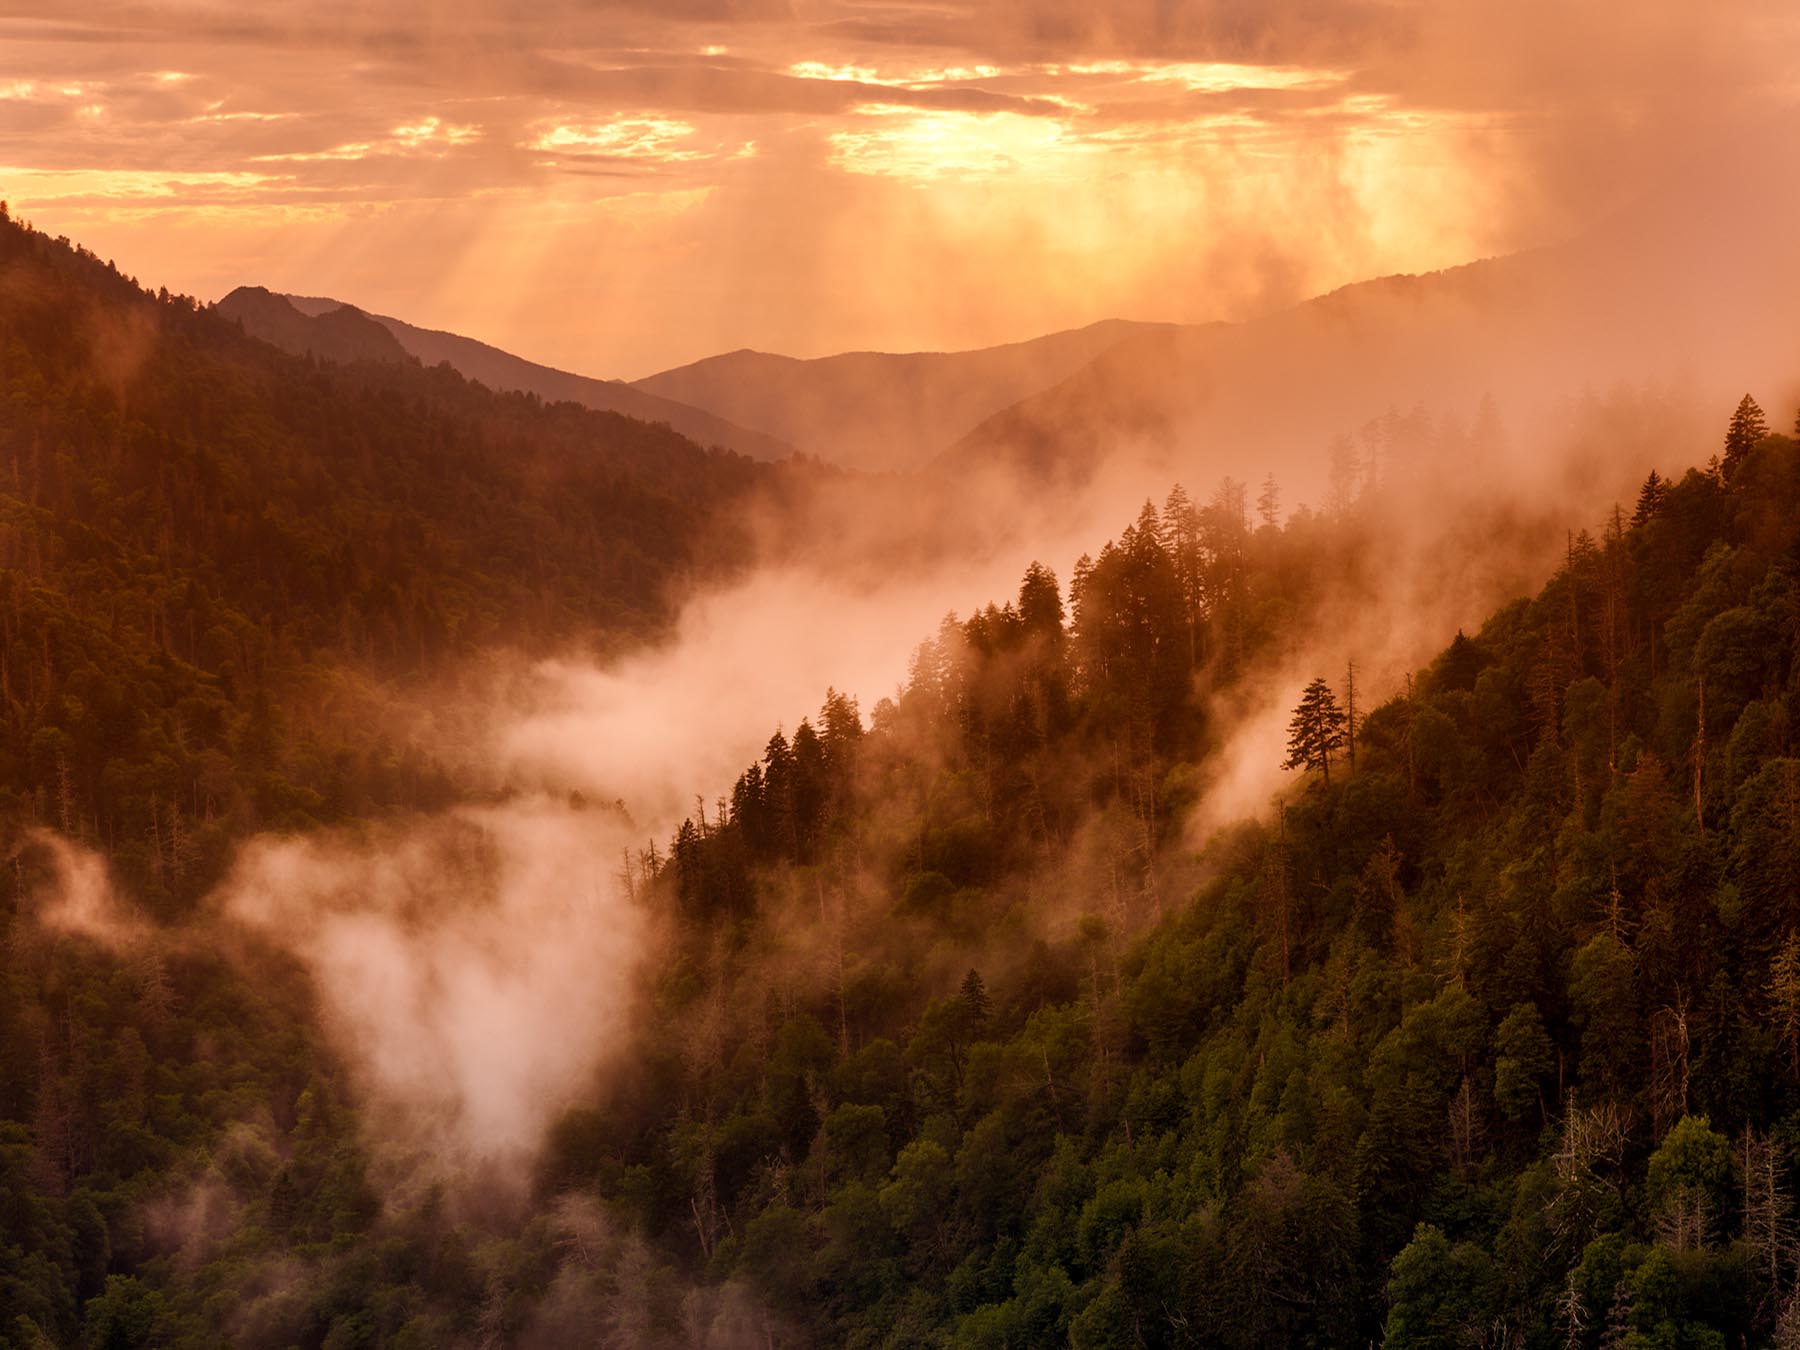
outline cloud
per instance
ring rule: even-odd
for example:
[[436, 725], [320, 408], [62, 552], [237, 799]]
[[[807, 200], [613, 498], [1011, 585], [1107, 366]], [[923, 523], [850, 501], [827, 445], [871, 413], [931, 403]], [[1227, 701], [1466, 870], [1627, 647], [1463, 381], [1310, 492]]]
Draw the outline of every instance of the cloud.
[[621, 852], [629, 837], [618, 817], [544, 799], [527, 799], [342, 833], [257, 838], [243, 849], [217, 898], [221, 913], [302, 959], [314, 974], [327, 1030], [358, 1073], [380, 1133], [427, 1154], [430, 1172], [511, 1166], [530, 1160], [552, 1118], [590, 1086], [590, 1077], [621, 1042], [646, 924], [622, 881]]
[[[951, 349], [1005, 341], [1112, 316], [1200, 321], [1254, 314], [1379, 272], [1422, 271], [1556, 239], [1632, 200], [1689, 157], [1794, 100], [1798, 13], [1780, 0], [1645, 0], [1626, 25], [1603, 0], [1492, 6], [1404, 0], [1019, 0], [1003, 5], [889, 0], [559, 0], [521, 12], [492, 0], [404, 0], [374, 9], [318, 0], [272, 9], [95, 1], [75, 13], [14, 11], [0, 26], [0, 189], [25, 216], [82, 240], [145, 279], [212, 298], [245, 281], [336, 296], [594, 375], [636, 375], [740, 345], [810, 355], [854, 347]], [[678, 124], [692, 131], [649, 137], [630, 130]]]
[[84, 937], [114, 951], [123, 951], [146, 939], [153, 930], [117, 893], [104, 857], [48, 829], [31, 829], [14, 848], [13, 861], [31, 853], [48, 871], [34, 893], [34, 914], [39, 923], [52, 931]]

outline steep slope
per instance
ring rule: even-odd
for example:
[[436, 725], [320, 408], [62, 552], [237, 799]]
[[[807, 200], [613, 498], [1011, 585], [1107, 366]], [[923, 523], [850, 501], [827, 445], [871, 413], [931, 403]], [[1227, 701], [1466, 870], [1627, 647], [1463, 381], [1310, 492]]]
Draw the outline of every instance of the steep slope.
[[[1013, 600], [944, 624], [868, 724], [836, 693], [678, 833], [668, 854], [624, 859], [627, 884], [662, 931], [618, 1065], [560, 1120], [527, 1194], [461, 1203], [436, 1186], [380, 1191], [379, 1122], [320, 1036], [290, 961], [239, 970], [205, 940], [108, 950], [34, 923], [50, 843], [19, 852], [0, 896], [0, 1044], [0, 1148], [0, 1343], [198, 1346], [580, 1344], [600, 1328], [646, 1350], [712, 1345], [1165, 1346], [1780, 1345], [1797, 1322], [1791, 1206], [1800, 1154], [1800, 795], [1800, 445], [1743, 413], [1718, 470], [1647, 482], [1634, 514], [1572, 539], [1546, 514], [1563, 568], [1355, 719], [1354, 752], [1291, 782], [1278, 820], [1223, 829], [1196, 858], [1193, 809], [1227, 773], [1245, 687], [1314, 657], [1327, 674], [1407, 555], [1398, 525], [1436, 504], [1432, 566], [1529, 560], [1506, 500], [1459, 519], [1433, 485], [1399, 474], [1344, 510], [1252, 529], [1241, 503], [1168, 497], [1079, 565], [1067, 590], [1034, 565]], [[155, 303], [97, 262], [10, 227], [0, 230], [0, 674], [8, 809], [104, 846], [151, 905], [166, 904], [195, 849], [258, 811], [274, 823], [342, 820], [444, 791], [411, 764], [370, 759], [284, 698], [302, 661], [328, 662], [381, 626], [433, 653], [496, 630], [499, 610], [576, 602], [612, 534], [596, 503], [625, 492], [644, 529], [622, 577], [705, 560], [651, 470], [676, 464], [725, 511], [765, 470], [624, 420], [491, 395], [440, 369], [310, 366], [182, 302]]]
[[[1800, 1163], [1800, 802], [1800, 440], [1764, 431], [1746, 407], [1716, 469], [1647, 480], [1633, 512], [1573, 538], [1549, 583], [1495, 612], [1347, 728], [1329, 677], [1309, 730], [1297, 709], [1288, 748], [1310, 765], [1264, 822], [1239, 822], [1200, 843], [1182, 817], [1234, 741], [1217, 741], [1232, 685], [1293, 647], [1322, 665], [1345, 648], [1316, 646], [1320, 618], [1355, 629], [1357, 588], [1378, 581], [1399, 519], [1381, 503], [1257, 532], [1181, 501], [1144, 514], [1075, 575], [1068, 623], [1053, 580], [1034, 567], [1013, 602], [944, 627], [866, 732], [839, 699], [745, 771], [727, 816], [684, 824], [659, 881], [683, 921], [684, 959], [661, 964], [640, 1057], [666, 1074], [570, 1119], [550, 1170], [558, 1183], [611, 1201], [676, 1262], [756, 1293], [786, 1345], [1157, 1346], [1779, 1345], [1800, 1318], [1789, 1210]], [[1474, 556], [1493, 551], [1501, 511], [1470, 526]], [[1283, 691], [1291, 708], [1315, 664]], [[1281, 740], [1248, 751], [1278, 764]]]
[[1060, 379], [1100, 353], [1132, 336], [1162, 332], [1169, 326], [1110, 320], [1025, 342], [966, 352], [900, 354], [860, 352], [807, 360], [746, 350], [713, 357], [636, 381], [639, 389], [704, 407], [740, 423], [767, 431], [830, 463], [873, 470], [913, 468], [989, 414]]
[[1317, 502], [1329, 440], [1415, 403], [1469, 420], [1487, 395], [1528, 439], [1552, 431], [1565, 405], [1624, 383], [1650, 382], [1715, 403], [1752, 385], [1783, 397], [1797, 391], [1793, 316], [1800, 311], [1800, 258], [1791, 247], [1788, 226], [1800, 201], [1793, 187], [1800, 137], [1776, 137], [1701, 171], [1567, 244], [1421, 276], [1398, 276], [1351, 286], [1286, 311], [1241, 324], [1140, 333], [1127, 338], [1058, 384], [993, 415], [958, 442], [945, 458], [948, 465], [1008, 458], [1047, 472], [1089, 473], [1099, 461], [1122, 451], [1204, 459], [1214, 475], [1251, 476], [1271, 470]]
[[[388, 316], [366, 314], [331, 298], [291, 296], [276, 297], [303, 320], [322, 325], [347, 312], [384, 331], [393, 342], [395, 355], [409, 356], [431, 367], [445, 362], [465, 376], [496, 390], [531, 393], [548, 402], [565, 401], [665, 425], [699, 444], [732, 450], [758, 460], [778, 460], [793, 453], [793, 447], [780, 439], [736, 425], [704, 409], [642, 391], [624, 382], [594, 379], [534, 363], [474, 339], [442, 331], [425, 329]], [[292, 340], [276, 337], [274, 324], [266, 332], [252, 327], [246, 318], [246, 327], [289, 351], [301, 350]], [[249, 288], [242, 288], [218, 303], [224, 312], [233, 313], [233, 301]]]
[[[392, 775], [392, 751], [357, 710], [358, 679], [408, 676], [501, 643], [531, 648], [652, 631], [664, 620], [675, 581], [729, 569], [743, 556], [734, 505], [772, 479], [773, 470], [631, 418], [487, 390], [450, 371], [382, 360], [345, 365], [304, 361], [244, 335], [233, 321], [187, 300], [149, 296], [91, 256], [0, 218], [0, 691], [0, 806], [13, 815], [115, 843], [114, 862], [155, 907], [193, 898], [227, 839], [262, 820], [298, 825], [341, 818], [362, 803], [415, 795], [421, 779]], [[160, 866], [170, 837], [198, 841], [186, 869]]]

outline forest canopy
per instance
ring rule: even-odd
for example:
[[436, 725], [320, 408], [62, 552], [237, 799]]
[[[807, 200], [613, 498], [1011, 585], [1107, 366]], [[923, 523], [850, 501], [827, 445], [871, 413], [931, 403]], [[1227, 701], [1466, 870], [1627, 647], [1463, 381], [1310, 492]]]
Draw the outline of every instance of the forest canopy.
[[0, 903], [0, 1344], [11, 1346], [841, 1345], [848, 1346], [1712, 1346], [1795, 1343], [1800, 1080], [1800, 447], [1746, 398], [1704, 468], [1646, 476], [1637, 499], [1569, 539], [1554, 573], [1371, 702], [1351, 670], [1310, 671], [1280, 694], [1288, 781], [1273, 808], [1196, 839], [1188, 828], [1233, 741], [1233, 698], [1289, 661], [1322, 602], [1376, 565], [1377, 504], [1345, 487], [1323, 510], [1280, 517], [1278, 485], [1168, 492], [1063, 576], [1034, 563], [1011, 595], [944, 623], [920, 645], [901, 689], [869, 706], [835, 688], [672, 834], [621, 858], [625, 886], [661, 946], [640, 972], [619, 1065], [559, 1114], [521, 1197], [401, 1186], [297, 963], [219, 942], [93, 944], [36, 922], [60, 838], [102, 854], [155, 932], [186, 934], [235, 847], [253, 833], [397, 817], [472, 795], [447, 767], [387, 744], [317, 691], [403, 678], [480, 645], [654, 631], [671, 577], [726, 572], [744, 559], [728, 508], [786, 472], [703, 450], [656, 426], [484, 390], [446, 371], [282, 356], [181, 297], [149, 297], [97, 259], [10, 222], [0, 225], [0, 799], [21, 840]]

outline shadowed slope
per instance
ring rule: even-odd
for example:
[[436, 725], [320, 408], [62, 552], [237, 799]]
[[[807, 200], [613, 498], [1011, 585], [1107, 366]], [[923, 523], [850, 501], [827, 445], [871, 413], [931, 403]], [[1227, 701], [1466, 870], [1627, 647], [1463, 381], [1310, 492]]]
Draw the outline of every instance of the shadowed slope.
[[1128, 337], [1171, 330], [1172, 326], [1108, 320], [1082, 328], [1009, 345], [967, 352], [893, 354], [874, 352], [849, 353], [808, 360], [746, 350], [719, 355], [637, 381], [637, 388], [704, 407], [736, 422], [757, 427], [829, 462], [876, 470], [912, 468], [994, 411], [1048, 386]]
[[338, 360], [372, 359], [403, 361], [415, 359], [428, 367], [446, 363], [461, 374], [498, 391], [531, 393], [548, 402], [569, 402], [666, 426], [699, 444], [728, 449], [760, 460], [776, 460], [792, 454], [792, 447], [775, 438], [737, 426], [709, 412], [650, 394], [618, 381], [600, 380], [536, 364], [479, 341], [451, 333], [421, 328], [387, 316], [368, 315], [350, 305], [327, 298], [276, 295], [259, 287], [241, 287], [219, 302], [219, 310], [242, 321], [247, 331], [298, 355], [308, 352]]

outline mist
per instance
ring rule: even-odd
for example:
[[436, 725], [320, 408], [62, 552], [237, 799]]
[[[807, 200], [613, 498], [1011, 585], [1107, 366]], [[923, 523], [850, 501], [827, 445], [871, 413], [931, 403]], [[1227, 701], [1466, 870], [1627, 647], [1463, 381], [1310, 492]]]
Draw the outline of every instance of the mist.
[[[675, 618], [659, 638], [601, 659], [583, 651], [472, 653], [468, 667], [393, 693], [392, 734], [411, 740], [463, 783], [471, 804], [335, 831], [264, 834], [241, 845], [204, 918], [302, 962], [316, 987], [322, 1025], [365, 1099], [367, 1133], [394, 1182], [524, 1186], [550, 1128], [564, 1111], [599, 1094], [643, 1025], [642, 984], [667, 957], [668, 923], [645, 889], [644, 863], [689, 817], [717, 822], [734, 779], [778, 728], [791, 733], [833, 689], [858, 701], [865, 719], [904, 686], [914, 653], [944, 618], [1010, 600], [1028, 563], [1047, 563], [1066, 585], [1074, 567], [1180, 482], [1202, 503], [1229, 477], [1257, 492], [1272, 464], [1284, 466], [1278, 525], [1353, 539], [1355, 564], [1287, 621], [1275, 651], [1228, 690], [1193, 689], [1218, 725], [1216, 749], [1196, 768], [1163, 868], [1180, 871], [1217, 830], [1265, 814], [1296, 779], [1282, 769], [1287, 718], [1299, 689], [1316, 674], [1338, 683], [1354, 661], [1363, 712], [1391, 696], [1456, 633], [1549, 576], [1574, 530], [1597, 530], [1614, 502], [1629, 501], [1649, 451], [1673, 470], [1706, 420], [1692, 395], [1628, 387], [1511, 422], [1508, 407], [1454, 398], [1400, 417], [1370, 401], [1331, 443], [1120, 434], [1100, 420], [1085, 431], [1103, 451], [1079, 472], [1048, 475], [1006, 457], [891, 476], [816, 475], [802, 492], [748, 507], [755, 556], [729, 581], [670, 597]], [[37, 913], [44, 925], [127, 951], [155, 932], [111, 886], [100, 855], [40, 832], [56, 877]], [[1066, 852], [1043, 862], [1026, 888], [1025, 931], [1066, 934], [1116, 881], [1119, 823], [1096, 818]], [[775, 884], [766, 897], [797, 980], [825, 979], [832, 954], [820, 897]], [[868, 962], [883, 959], [878, 920], [891, 908], [876, 847], [846, 897]], [[935, 956], [947, 981], [982, 947]], [[929, 754], [901, 737], [898, 754]]]
[[1800, 1343], [1800, 1241], [1788, 1226], [1800, 1109], [1800, 325], [1800, 12], [1784, 0], [1467, 4], [1205, 0], [685, 0], [509, 9], [490, 0], [400, 0], [376, 13], [302, 0], [275, 16], [190, 5], [0, 17], [0, 841], [12, 875], [0, 898], [0, 1343], [802, 1350], [814, 1345], [1400, 1344], [1425, 1326], [1472, 1341]]
[[[836, 480], [756, 524], [763, 557], [732, 582], [687, 596], [663, 638], [605, 661], [571, 652], [525, 662], [514, 656], [460, 686], [469, 705], [432, 717], [468, 739], [433, 748], [483, 791], [524, 796], [364, 833], [258, 840], [245, 847], [219, 900], [223, 912], [304, 961], [317, 979], [333, 1035], [399, 1139], [415, 1141], [441, 1130], [469, 1158], [527, 1163], [556, 1114], [602, 1080], [609, 1053], [629, 1041], [636, 983], [661, 959], [662, 923], [633, 900], [644, 852], [664, 850], [683, 819], [719, 818], [733, 780], [779, 728], [790, 734], [835, 688], [870, 712], [904, 685], [913, 654], [949, 611], [965, 615], [1013, 596], [1027, 563], [1044, 560], [1062, 577], [1181, 480], [1203, 501], [1225, 476], [1258, 485], [1261, 461], [1301, 458], [1290, 446], [1237, 445], [1231, 455], [1128, 441], [1076, 483], [1034, 480], [1003, 464], [957, 479]], [[1266, 814], [1297, 778], [1282, 769], [1289, 713], [1302, 685], [1317, 674], [1337, 684], [1354, 661], [1363, 713], [1399, 692], [1406, 676], [1501, 604], [1540, 585], [1561, 560], [1571, 531], [1599, 531], [1612, 504], [1631, 500], [1647, 439], [1680, 443], [1687, 425], [1661, 393], [1621, 390], [1610, 400], [1562, 410], [1560, 441], [1521, 437], [1490, 405], [1415, 412], [1403, 433], [1372, 424], [1353, 429], [1351, 499], [1331, 511], [1295, 503], [1303, 529], [1350, 532], [1358, 564], [1287, 622], [1278, 650], [1227, 692], [1193, 691], [1213, 706], [1221, 744], [1197, 769], [1196, 796], [1176, 834], [1177, 848], [1197, 855], [1215, 830]], [[1081, 866], [1057, 883], [1053, 859], [1035, 884], [1046, 933], [1081, 917]], [[817, 900], [804, 893], [777, 926], [808, 965], [824, 958]], [[858, 904], [879, 915], [887, 909], [872, 859]], [[1330, 447], [1316, 446], [1314, 482], [1330, 477]]]
[[305, 960], [317, 983], [328, 1030], [360, 1072], [381, 1121], [390, 1121], [406, 1145], [431, 1155], [433, 1167], [525, 1162], [547, 1125], [618, 1045], [629, 1000], [628, 979], [643, 939], [643, 919], [620, 891], [621, 823], [541, 798], [465, 809], [396, 828], [376, 827], [365, 835], [260, 839], [244, 848], [218, 898], [222, 913]]
[[1626, 33], [1609, 5], [1320, 5], [1248, 11], [1195, 0], [1169, 5], [940, 5], [908, 24], [849, 5], [554, 8], [524, 20], [489, 5], [412, 2], [374, 20], [307, 5], [285, 20], [223, 28], [204, 10], [159, 13], [155, 70], [118, 14], [97, 10], [54, 29], [19, 20], [11, 62], [12, 201], [54, 230], [79, 234], [132, 272], [208, 297], [247, 282], [353, 300], [588, 374], [633, 377], [741, 345], [798, 355], [983, 346], [1112, 317], [1198, 322], [1254, 316], [1373, 274], [1422, 271], [1554, 241], [1653, 190], [1674, 165], [1791, 104], [1791, 12], [1770, 0], [1642, 5]]

